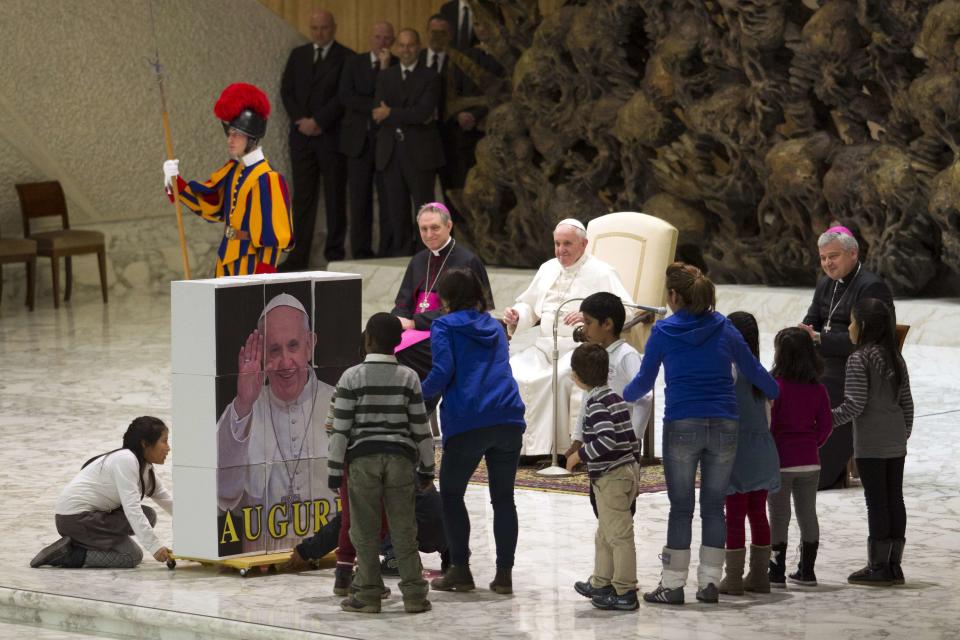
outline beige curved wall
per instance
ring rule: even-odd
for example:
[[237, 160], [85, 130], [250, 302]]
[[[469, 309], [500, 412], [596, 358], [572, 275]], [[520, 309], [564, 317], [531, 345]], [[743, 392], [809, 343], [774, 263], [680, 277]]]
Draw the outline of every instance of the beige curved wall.
[[[312, 13], [320, 9], [329, 10], [334, 14], [338, 25], [337, 38], [341, 43], [357, 51], [367, 50], [369, 28], [376, 21], [387, 20], [397, 28], [410, 27], [418, 29], [422, 36], [428, 18], [439, 10], [446, 0], [258, 0], [265, 6], [297, 29], [305, 36], [309, 36], [309, 20]], [[546, 16], [559, 8], [562, 0], [539, 0], [538, 5], [541, 13]]]
[[[288, 123], [279, 100], [280, 76], [290, 48], [305, 41], [292, 27], [255, 0], [154, 0], [155, 41], [147, 0], [44, 0], [4, 0], [0, 5], [4, 37], [0, 41], [0, 171], [0, 234], [9, 237], [23, 234], [14, 184], [21, 181], [59, 179], [67, 194], [72, 226], [98, 229], [107, 234], [110, 284], [117, 293], [133, 288], [167, 289], [169, 280], [181, 277], [180, 255], [172, 207], [162, 193], [161, 162], [166, 158], [156, 77], [148, 63], [158, 45], [165, 72], [167, 98], [176, 152], [185, 178], [204, 178], [226, 160], [224, 135], [211, 110], [223, 86], [236, 81], [252, 82], [265, 90], [275, 107], [263, 148], [274, 167], [288, 174], [286, 132]], [[195, 277], [211, 274], [219, 229], [196, 218], [185, 219]], [[23, 268], [4, 267], [4, 305], [23, 293]], [[97, 282], [94, 257], [74, 260], [81, 286], [77, 295], [95, 294], [86, 287]], [[38, 303], [49, 304], [50, 260], [40, 260]]]

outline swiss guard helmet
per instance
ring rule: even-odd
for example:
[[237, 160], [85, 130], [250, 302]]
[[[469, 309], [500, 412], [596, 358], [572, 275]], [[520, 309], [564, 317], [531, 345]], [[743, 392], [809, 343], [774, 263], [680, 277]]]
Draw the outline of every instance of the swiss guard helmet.
[[214, 107], [214, 113], [221, 122], [225, 132], [229, 134], [230, 128], [235, 129], [243, 133], [253, 140], [259, 140], [264, 137], [271, 106], [266, 95], [257, 87], [249, 84], [241, 83], [235, 83], [226, 87], [221, 94]]

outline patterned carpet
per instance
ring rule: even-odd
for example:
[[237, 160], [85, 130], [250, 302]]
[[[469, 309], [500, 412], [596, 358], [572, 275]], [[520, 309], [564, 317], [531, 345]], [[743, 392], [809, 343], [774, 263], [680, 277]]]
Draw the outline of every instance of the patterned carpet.
[[[524, 464], [519, 467], [515, 484], [516, 488], [552, 492], [569, 493], [589, 495], [589, 478], [585, 470], [566, 477], [548, 477], [537, 475], [536, 471], [549, 465], [549, 459], [537, 464], [528, 465]], [[666, 490], [665, 482], [662, 465], [641, 466], [640, 481], [640, 493], [651, 493]], [[482, 460], [480, 465], [474, 473], [470, 482], [474, 484], [487, 484], [488, 479], [485, 464]], [[436, 450], [437, 469], [441, 463], [441, 450], [438, 446]]]

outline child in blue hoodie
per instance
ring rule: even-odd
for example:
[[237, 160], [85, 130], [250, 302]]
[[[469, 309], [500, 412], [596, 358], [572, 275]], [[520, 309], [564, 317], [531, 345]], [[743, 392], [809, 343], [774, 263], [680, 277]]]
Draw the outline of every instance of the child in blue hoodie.
[[481, 459], [485, 459], [489, 480], [489, 489], [494, 515], [494, 535], [496, 546], [496, 576], [489, 586], [492, 591], [502, 594], [512, 593], [512, 574], [518, 531], [517, 511], [514, 502], [514, 485], [525, 426], [523, 403], [509, 363], [509, 350], [504, 327], [487, 312], [483, 288], [475, 273], [454, 268], [442, 276], [437, 288], [446, 314], [434, 320], [431, 326], [432, 369], [422, 385], [424, 399], [442, 396], [440, 408], [443, 454], [439, 476], [444, 520], [450, 551], [450, 565], [444, 575], [430, 582], [433, 589], [443, 591], [469, 591], [475, 588], [469, 565], [469, 545], [470, 523], [464, 500], [466, 486]]
[[656, 323], [646, 345], [640, 371], [624, 390], [623, 397], [628, 402], [635, 401], [652, 389], [661, 365], [665, 368], [665, 410], [663, 432], [663, 462], [670, 506], [667, 541], [661, 556], [663, 564], [661, 582], [655, 590], [643, 596], [648, 603], [682, 604], [690, 557], [691, 529], [695, 499], [696, 467], [701, 466], [700, 508], [702, 527], [697, 599], [706, 602], [717, 602], [725, 553], [724, 500], [736, 452], [739, 413], [731, 364], [735, 364], [739, 373], [771, 399], [778, 395], [777, 384], [752, 353], [738, 330], [722, 315], [715, 311], [716, 298], [714, 284], [697, 268], [683, 263], [674, 263], [665, 271], [671, 317]]

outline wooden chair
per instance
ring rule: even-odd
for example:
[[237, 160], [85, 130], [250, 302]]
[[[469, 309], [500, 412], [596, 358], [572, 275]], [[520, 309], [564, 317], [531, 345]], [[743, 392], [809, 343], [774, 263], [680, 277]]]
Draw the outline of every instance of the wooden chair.
[[898, 351], [902, 351], [905, 340], [910, 328], [910, 325], [900, 324], [896, 324], [895, 329], [896, 334], [897, 344]]
[[[100, 231], [70, 229], [67, 207], [63, 191], [59, 182], [55, 181], [16, 184], [16, 188], [20, 201], [25, 237], [37, 241], [37, 255], [51, 257], [54, 304], [55, 308], [59, 308], [59, 258], [64, 257], [66, 269], [66, 284], [64, 301], [70, 301], [73, 277], [72, 268], [72, 256], [93, 253], [97, 254], [103, 303], [107, 303], [108, 299], [106, 276], [105, 237]], [[58, 215], [61, 219], [61, 230], [31, 233], [30, 225], [31, 219]]]
[[14, 238], [6, 239], [0, 238], [0, 301], [2, 301], [3, 280], [2, 269], [3, 264], [24, 262], [26, 268], [27, 290], [25, 303], [29, 310], [33, 312], [35, 301], [35, 282], [37, 247], [37, 242], [32, 239], [24, 239]]
[[[665, 271], [674, 259], [678, 235], [678, 230], [667, 222], [651, 215], [633, 212], [617, 212], [595, 218], [587, 224], [588, 251], [614, 267], [627, 291], [631, 293], [636, 303], [651, 306], [663, 306], [666, 300]], [[642, 443], [642, 464], [656, 464], [660, 461], [654, 456], [654, 417], [655, 411], [651, 411]], [[622, 334], [622, 338], [642, 353], [652, 328], [651, 323], [637, 325]], [[633, 310], [627, 309], [629, 318]]]

